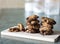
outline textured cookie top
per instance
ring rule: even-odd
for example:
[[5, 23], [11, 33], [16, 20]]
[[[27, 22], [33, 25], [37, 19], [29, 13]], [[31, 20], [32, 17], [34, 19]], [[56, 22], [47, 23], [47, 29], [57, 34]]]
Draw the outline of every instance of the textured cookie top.
[[28, 17], [25, 19], [30, 20], [35, 20], [40, 17], [36, 15], [33, 15]]
[[56, 21], [54, 19], [46, 17], [42, 17], [41, 20], [41, 22], [45, 22], [49, 24], [54, 25], [56, 24]]

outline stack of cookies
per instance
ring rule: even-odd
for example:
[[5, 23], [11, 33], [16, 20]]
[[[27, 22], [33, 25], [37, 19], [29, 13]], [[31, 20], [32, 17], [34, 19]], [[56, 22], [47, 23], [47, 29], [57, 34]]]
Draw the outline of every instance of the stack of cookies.
[[[43, 35], [49, 35], [53, 34], [53, 25], [57, 24], [55, 23], [57, 22], [53, 19], [46, 17], [42, 17], [40, 21], [38, 20], [39, 16], [35, 15], [33, 15], [26, 18], [26, 29], [22, 23], [21, 25], [21, 23], [16, 26], [18, 27], [10, 28], [9, 31], [12, 32], [22, 32], [20, 31], [31, 33], [41, 33]], [[40, 22], [41, 22], [41, 23], [40, 24]]]
[[26, 18], [26, 26], [27, 24], [26, 32], [31, 33], [39, 33], [40, 23], [39, 22], [41, 21], [38, 20], [39, 16], [35, 15], [33, 15]]
[[52, 18], [43, 17], [42, 16], [41, 21], [40, 33], [44, 35], [49, 35], [53, 33], [53, 29], [52, 31], [53, 28], [53, 24], [54, 26], [56, 24], [55, 20], [51, 19]]

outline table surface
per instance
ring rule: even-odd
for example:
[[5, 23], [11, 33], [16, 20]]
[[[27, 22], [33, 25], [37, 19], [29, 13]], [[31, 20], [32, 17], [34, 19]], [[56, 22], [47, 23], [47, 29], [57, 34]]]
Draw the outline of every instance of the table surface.
[[[26, 17], [32, 15], [34, 13], [32, 12], [25, 12], [23, 8], [17, 8], [19, 9], [15, 8], [10, 8], [12, 9], [0, 9], [0, 33], [1, 31], [13, 26], [18, 24], [19, 23], [23, 23], [24, 26], [26, 26]], [[11, 39], [5, 38], [1, 38], [0, 36], [0, 43], [3, 44], [60, 44], [60, 39], [58, 42], [54, 43], [42, 41], [39, 41], [27, 39], [19, 38], [20, 40]], [[60, 31], [60, 27], [59, 29], [60, 25], [60, 16], [58, 15], [45, 15], [42, 13], [43, 14], [39, 14], [40, 18], [43, 16], [47, 16], [51, 18], [54, 18], [55, 19], [57, 23], [54, 27], [54, 30], [59, 31]]]

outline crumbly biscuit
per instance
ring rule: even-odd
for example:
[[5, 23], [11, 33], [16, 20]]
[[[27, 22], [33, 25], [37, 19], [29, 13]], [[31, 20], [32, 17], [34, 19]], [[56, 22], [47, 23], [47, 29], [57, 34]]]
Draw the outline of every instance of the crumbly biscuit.
[[19, 28], [15, 27], [14, 28], [10, 28], [9, 31], [10, 32], [20, 32]]
[[40, 33], [43, 35], [49, 35], [53, 34], [53, 30], [52, 29], [48, 27], [43, 27], [43, 25], [40, 29]]
[[25, 29], [23, 25], [24, 24], [19, 23], [21, 24], [18, 24], [18, 29], [19, 27], [20, 31], [25, 31]]
[[35, 20], [40, 17], [36, 15], [33, 15], [26, 18], [26, 20], [30, 21]]
[[56, 21], [53, 19], [45, 17], [40, 18], [42, 19], [41, 22], [44, 23], [45, 22], [49, 24], [54, 25], [56, 24]]
[[53, 25], [49, 24], [48, 24], [45, 22], [41, 24], [42, 26], [51, 28], [52, 29], [53, 29]]

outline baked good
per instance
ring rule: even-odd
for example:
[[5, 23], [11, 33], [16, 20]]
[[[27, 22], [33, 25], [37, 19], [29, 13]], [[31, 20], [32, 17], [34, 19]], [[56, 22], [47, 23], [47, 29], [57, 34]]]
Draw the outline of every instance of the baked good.
[[13, 28], [9, 28], [9, 32], [20, 32], [19, 28], [15, 27]]
[[40, 21], [38, 20], [39, 16], [35, 15], [34, 15], [27, 17], [26, 22], [26, 23], [28, 27], [26, 28], [26, 32], [31, 33], [38, 33], [39, 31], [40, 25]]
[[35, 20], [40, 17], [36, 15], [32, 15], [26, 18], [26, 20], [30, 21]]
[[46, 17], [42, 17], [41, 20], [41, 25], [40, 29], [39, 29], [41, 34], [46, 35], [48, 35], [53, 34], [53, 30], [51, 29], [53, 29], [53, 25], [57, 24], [55, 23], [57, 22], [53, 19]]
[[54, 19], [46, 17], [42, 17], [41, 20], [42, 23], [46, 22], [47, 24], [54, 25], [56, 24], [56, 21]]
[[49, 35], [53, 34], [53, 30], [49, 27], [47, 27], [41, 26], [40, 29], [40, 33], [43, 35]]
[[21, 31], [25, 31], [24, 25], [21, 23], [17, 25], [20, 30]]

